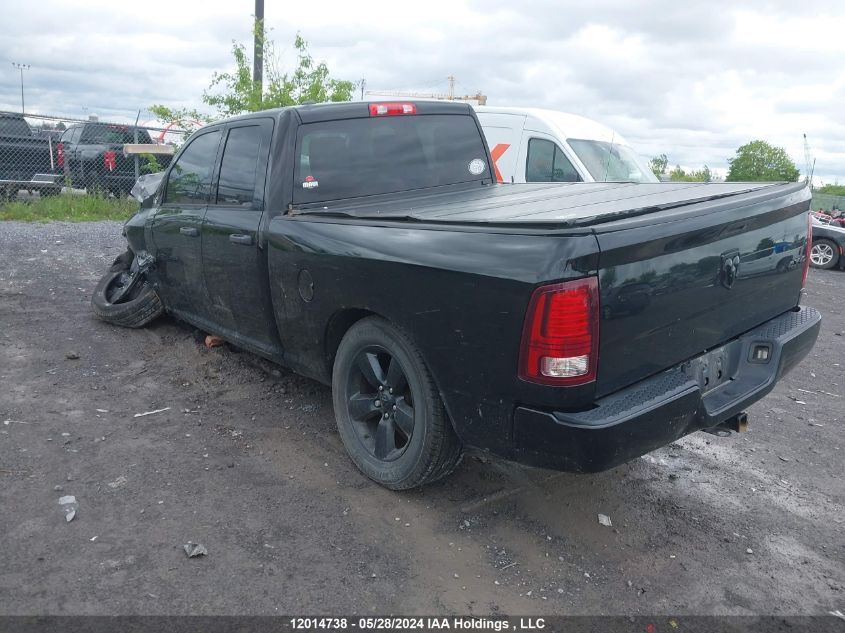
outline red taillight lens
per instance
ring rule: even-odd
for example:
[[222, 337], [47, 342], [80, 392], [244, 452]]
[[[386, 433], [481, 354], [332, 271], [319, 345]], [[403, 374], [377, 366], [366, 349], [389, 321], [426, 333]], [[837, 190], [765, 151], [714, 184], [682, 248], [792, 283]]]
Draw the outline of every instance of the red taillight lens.
[[532, 294], [523, 331], [519, 365], [519, 375], [521, 379], [547, 385], [570, 386], [583, 384], [595, 380], [597, 368], [599, 321], [599, 295], [597, 278], [591, 277], [568, 282], [540, 287]]
[[109, 171], [114, 171], [116, 168], [116, 151], [109, 150], [104, 152], [104, 167]]
[[808, 212], [808, 220], [807, 239], [805, 248], [802, 277], [802, 290], [805, 286], [809, 269], [812, 244], [812, 216]]
[[370, 116], [384, 116], [407, 115], [415, 115], [417, 111], [416, 105], [412, 103], [386, 103], [373, 103], [369, 105]]
[[63, 143], [57, 143], [56, 148], [56, 160], [57, 166], [62, 167], [64, 166], [64, 147]]

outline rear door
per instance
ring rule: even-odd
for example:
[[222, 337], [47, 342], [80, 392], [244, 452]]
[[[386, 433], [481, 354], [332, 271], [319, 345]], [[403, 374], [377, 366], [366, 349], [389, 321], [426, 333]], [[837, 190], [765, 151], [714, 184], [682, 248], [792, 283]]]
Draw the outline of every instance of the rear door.
[[203, 222], [202, 233], [202, 249], [203, 271], [209, 302], [209, 317], [221, 333], [231, 332], [267, 353], [275, 353], [279, 345], [268, 285], [267, 258], [260, 239], [260, 230], [264, 209], [264, 191], [273, 127], [273, 119], [253, 119], [230, 125], [226, 132], [217, 184]]
[[152, 230], [157, 270], [162, 298], [169, 309], [183, 316], [208, 320], [209, 309], [202, 271], [201, 246], [202, 223], [207, 209], [212, 187], [212, 180], [222, 133], [219, 128], [199, 134], [189, 141], [169, 171], [161, 205], [154, 218]]
[[77, 146], [82, 130], [82, 125], [70, 127], [64, 132], [61, 138], [64, 168], [65, 176], [71, 181], [71, 185], [75, 188], [80, 188], [84, 187], [81, 176], [79, 154]]

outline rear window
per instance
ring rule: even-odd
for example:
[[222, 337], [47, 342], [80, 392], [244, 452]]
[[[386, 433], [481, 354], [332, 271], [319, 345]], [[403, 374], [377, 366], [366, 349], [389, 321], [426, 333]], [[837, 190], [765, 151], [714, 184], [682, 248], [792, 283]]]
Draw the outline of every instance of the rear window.
[[314, 123], [301, 126], [297, 141], [298, 160], [295, 168], [294, 203], [318, 202], [490, 179], [486, 153], [480, 132], [473, 118], [465, 115], [413, 115], [364, 118]]
[[[90, 125], [85, 126], [81, 142], [90, 143], [119, 144], [134, 143], [134, 129], [130, 126], [124, 126], [104, 124]], [[147, 131], [138, 129], [138, 143], [150, 143], [151, 139]]]

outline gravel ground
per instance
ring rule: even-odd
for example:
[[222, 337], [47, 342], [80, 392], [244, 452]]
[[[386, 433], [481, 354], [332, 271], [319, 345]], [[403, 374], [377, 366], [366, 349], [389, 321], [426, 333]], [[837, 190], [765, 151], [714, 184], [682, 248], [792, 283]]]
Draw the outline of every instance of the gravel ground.
[[[112, 258], [124, 250], [118, 223], [0, 224], [0, 530], [0, 614], [271, 614], [275, 613], [668, 614], [821, 614], [845, 607], [845, 521], [842, 447], [845, 272], [811, 271], [806, 302], [824, 313], [823, 329], [813, 354], [764, 400], [750, 409], [750, 432], [725, 439], [699, 433], [611, 471], [590, 477], [530, 469], [471, 455], [449, 480], [416, 492], [394, 494], [371, 483], [347, 460], [335, 429], [329, 389], [229, 347], [206, 350], [192, 328], [165, 317], [144, 330], [124, 330], [96, 321], [88, 307], [90, 292]], [[57, 499], [73, 494], [80, 504], [74, 521], [67, 523]], [[206, 545], [208, 556], [188, 559], [181, 547], [189, 541]], [[613, 526], [599, 525], [597, 514], [609, 515]]]

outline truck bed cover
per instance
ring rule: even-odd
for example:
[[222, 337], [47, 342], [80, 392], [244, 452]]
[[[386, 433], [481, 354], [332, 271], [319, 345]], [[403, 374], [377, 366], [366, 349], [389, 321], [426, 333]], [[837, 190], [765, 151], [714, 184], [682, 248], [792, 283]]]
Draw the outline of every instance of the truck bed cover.
[[806, 183], [708, 183], [666, 182], [657, 183], [549, 183], [459, 187], [454, 186], [338, 201], [300, 207], [297, 213], [342, 215], [352, 217], [456, 223], [482, 223], [512, 225], [584, 226], [728, 197], [743, 196], [747, 204], [800, 191]]

